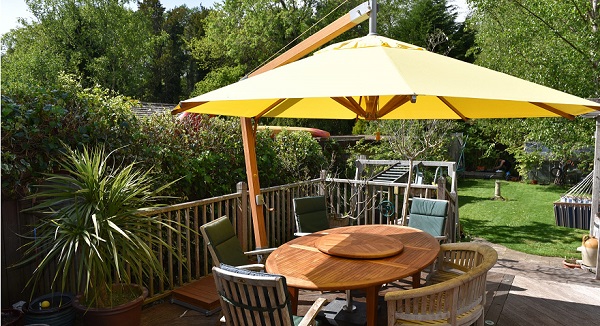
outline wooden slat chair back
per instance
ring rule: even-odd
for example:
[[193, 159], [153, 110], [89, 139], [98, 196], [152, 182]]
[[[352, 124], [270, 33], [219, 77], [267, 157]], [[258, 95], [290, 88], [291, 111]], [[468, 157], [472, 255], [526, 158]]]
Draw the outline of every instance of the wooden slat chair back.
[[408, 226], [416, 228], [426, 232], [430, 234], [440, 241], [447, 239], [446, 232], [446, 222], [448, 214], [448, 209], [449, 203], [447, 200], [443, 200], [424, 198], [415, 198], [412, 199], [412, 203], [410, 209]]
[[317, 314], [326, 302], [325, 298], [319, 298], [304, 317], [293, 316], [285, 278], [279, 275], [256, 272], [237, 268], [223, 264], [221, 268], [213, 266], [213, 274], [220, 299], [224, 321], [229, 326], [251, 326], [255, 325], [274, 326], [314, 325]]
[[466, 243], [461, 243], [460, 245], [454, 244], [443, 244], [431, 272], [427, 275], [426, 284], [429, 285], [442, 282], [461, 275], [469, 271], [483, 263], [485, 257], [483, 253], [473, 249]]
[[[487, 272], [493, 267], [497, 260], [497, 252], [489, 246], [482, 244], [466, 243], [442, 244], [442, 251], [456, 251], [460, 252], [471, 251], [481, 258], [478, 263], [470, 263], [476, 260], [466, 258], [459, 259], [460, 263], [456, 264], [457, 267], [466, 270], [463, 274], [439, 283], [414, 289], [389, 292], [384, 297], [388, 305], [388, 325], [419, 325], [423, 324], [432, 325], [469, 325], [476, 322], [480, 326], [484, 325], [484, 312]], [[462, 255], [466, 257], [470, 255]]]
[[[276, 248], [267, 248], [244, 252], [231, 222], [227, 216], [223, 216], [215, 220], [200, 226], [200, 230], [203, 237], [207, 244], [214, 266], [218, 266], [224, 264], [255, 270], [264, 270], [264, 266], [261, 262], [263, 255], [267, 255]], [[255, 256], [256, 263], [250, 260], [249, 256]]]

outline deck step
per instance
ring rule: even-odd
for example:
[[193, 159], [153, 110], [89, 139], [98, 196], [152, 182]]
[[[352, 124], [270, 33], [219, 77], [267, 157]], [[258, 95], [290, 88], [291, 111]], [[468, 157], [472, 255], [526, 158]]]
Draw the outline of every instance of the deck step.
[[171, 295], [171, 303], [175, 303], [184, 306], [184, 307], [198, 311], [208, 316], [213, 314], [221, 309], [218, 294], [216, 288], [215, 282], [212, 275], [201, 278], [186, 285], [174, 290]]

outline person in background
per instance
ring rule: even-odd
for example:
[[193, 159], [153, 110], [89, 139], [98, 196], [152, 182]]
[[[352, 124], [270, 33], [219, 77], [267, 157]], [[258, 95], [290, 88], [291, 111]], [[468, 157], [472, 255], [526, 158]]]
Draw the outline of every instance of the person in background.
[[505, 180], [509, 180], [510, 178], [510, 171], [512, 167], [512, 165], [509, 160], [503, 159], [499, 159], [498, 164], [497, 166], [493, 168], [494, 171], [499, 172], [504, 172], [505, 174]]

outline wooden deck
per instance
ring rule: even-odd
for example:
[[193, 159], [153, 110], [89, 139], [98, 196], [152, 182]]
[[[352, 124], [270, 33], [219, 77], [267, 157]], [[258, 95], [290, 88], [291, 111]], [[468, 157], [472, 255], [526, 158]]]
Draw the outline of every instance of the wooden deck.
[[[561, 258], [538, 257], [515, 252], [504, 247], [493, 245], [499, 254], [498, 262], [488, 275], [486, 310], [486, 325], [504, 325], [508, 326], [519, 325], [590, 325], [600, 316], [600, 281], [594, 279], [594, 274], [580, 269], [575, 270], [562, 267]], [[175, 304], [171, 304], [166, 300], [162, 303], [158, 303], [144, 309], [142, 325], [154, 326], [163, 325], [177, 326], [194, 325], [219, 325], [219, 313], [208, 316]], [[300, 298], [299, 314], [303, 315], [316, 297], [325, 297], [331, 300], [337, 298], [344, 299], [344, 293], [325, 293], [301, 291]], [[397, 282], [383, 289], [381, 293], [409, 287], [409, 283]], [[385, 303], [381, 297], [379, 314], [380, 318], [380, 325], [385, 325]], [[356, 302], [364, 301], [364, 296], [357, 292], [353, 292]]]

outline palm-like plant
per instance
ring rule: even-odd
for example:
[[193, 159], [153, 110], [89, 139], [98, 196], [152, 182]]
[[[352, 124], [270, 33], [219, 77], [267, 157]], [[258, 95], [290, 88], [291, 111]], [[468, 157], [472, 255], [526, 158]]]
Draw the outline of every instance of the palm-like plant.
[[60, 162], [62, 169], [61, 173], [47, 175], [45, 184], [37, 186], [39, 191], [29, 197], [41, 202], [30, 209], [43, 215], [36, 226], [34, 239], [28, 243], [24, 263], [40, 260], [29, 282], [35, 287], [50, 264], [56, 264], [56, 272], [52, 278], [52, 288], [59, 283], [63, 292], [74, 278], [76, 293], [82, 293], [86, 303], [93, 307], [109, 307], [113, 305], [112, 285], [118, 283], [132, 283], [131, 270], [140, 271], [134, 281], [140, 282], [143, 277], [152, 274], [162, 280], [165, 275], [163, 267], [153, 250], [153, 245], [173, 250], [160, 236], [160, 230], [169, 229], [173, 232], [179, 232], [156, 217], [139, 214], [140, 210], [155, 206], [162, 197], [156, 195], [173, 183], [154, 189], [153, 180], [149, 170], [144, 172], [136, 168], [136, 163], [127, 165], [111, 163], [113, 151], [107, 154], [104, 149], [98, 148], [90, 151], [86, 149], [79, 151], [68, 149]]

